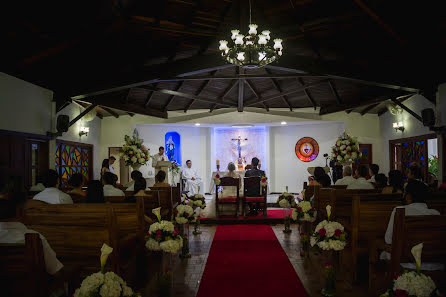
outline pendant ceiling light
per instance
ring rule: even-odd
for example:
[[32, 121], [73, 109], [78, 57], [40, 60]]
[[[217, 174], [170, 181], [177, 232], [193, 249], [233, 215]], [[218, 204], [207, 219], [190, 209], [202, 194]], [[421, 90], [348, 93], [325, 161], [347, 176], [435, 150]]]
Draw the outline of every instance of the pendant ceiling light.
[[246, 36], [241, 34], [239, 30], [232, 30], [231, 42], [224, 40], [220, 40], [220, 44], [219, 49], [223, 58], [228, 62], [232, 64], [246, 68], [255, 68], [262, 67], [279, 59], [282, 54], [283, 47], [282, 44], [282, 39], [277, 39], [271, 40], [270, 34], [270, 30], [263, 30], [259, 35], [257, 30], [258, 26], [251, 23], [251, 3], [249, 0], [249, 7], [250, 21], [248, 34]]

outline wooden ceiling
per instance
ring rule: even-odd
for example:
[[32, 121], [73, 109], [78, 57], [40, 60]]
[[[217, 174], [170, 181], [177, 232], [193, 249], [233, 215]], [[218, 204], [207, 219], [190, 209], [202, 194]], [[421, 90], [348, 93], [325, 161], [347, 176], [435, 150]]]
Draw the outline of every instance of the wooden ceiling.
[[401, 102], [411, 94], [421, 93], [434, 103], [436, 86], [445, 80], [446, 19], [439, 3], [375, 0], [274, 0], [252, 0], [252, 18], [261, 30], [269, 29], [273, 37], [283, 38], [284, 54], [278, 62], [264, 68], [245, 70], [225, 63], [218, 54], [218, 40], [230, 38], [230, 29], [244, 29], [249, 19], [248, 0], [161, 0], [155, 1], [129, 0], [64, 2], [60, 1], [19, 1], [11, 1], [3, 10], [1, 70], [12, 75], [53, 90], [59, 109], [73, 99], [87, 106], [89, 102], [97, 105], [98, 116], [118, 115], [131, 112], [166, 118], [167, 111], [178, 110], [205, 109], [212, 111], [220, 108], [235, 107], [240, 111], [245, 107], [298, 109], [308, 107], [320, 108], [320, 115], [340, 111], [384, 114], [388, 100], [397, 98]]

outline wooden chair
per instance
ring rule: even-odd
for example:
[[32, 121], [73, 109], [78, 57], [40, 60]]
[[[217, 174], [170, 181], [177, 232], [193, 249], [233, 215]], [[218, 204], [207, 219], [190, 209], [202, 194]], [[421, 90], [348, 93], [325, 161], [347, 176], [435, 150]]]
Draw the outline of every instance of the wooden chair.
[[[422, 263], [441, 263], [446, 264], [446, 250], [444, 247], [444, 238], [446, 238], [446, 216], [442, 215], [438, 216], [434, 215], [430, 216], [405, 216], [405, 208], [398, 208], [395, 213], [392, 240], [392, 245], [386, 244], [383, 239], [378, 239], [374, 241], [369, 250], [370, 271], [369, 276], [369, 289], [374, 292], [379, 291], [376, 287], [376, 282], [379, 275], [386, 273], [384, 287], [389, 287], [394, 276], [401, 273], [402, 269], [400, 263], [413, 263], [415, 262], [411, 253], [411, 247], [423, 242]], [[446, 277], [445, 272], [431, 272], [423, 271], [423, 273], [430, 275], [436, 281], [436, 285], [444, 288]], [[391, 253], [391, 261], [387, 264], [378, 261], [378, 250], [383, 250]]]
[[[162, 218], [167, 220], [171, 220], [173, 213], [173, 200], [172, 195], [173, 197], [172, 187], [160, 187], [156, 188], [152, 188], [151, 192], [158, 192], [159, 206], [157, 207], [161, 207], [161, 216]], [[148, 192], [147, 190], [146, 193]]]
[[[235, 205], [235, 217], [238, 218], [238, 213], [240, 202], [240, 197], [239, 193], [240, 187], [240, 178], [224, 177], [223, 178], [222, 176], [220, 185], [216, 185], [216, 213], [217, 219], [219, 216], [219, 205]], [[218, 190], [220, 186], [236, 187], [236, 196], [232, 197], [223, 197], [219, 198], [218, 196], [219, 192]]]
[[426, 202], [429, 208], [435, 209], [439, 211], [442, 215], [446, 215], [446, 193], [444, 192], [439, 192], [432, 193], [431, 197]]
[[[263, 210], [263, 213], [264, 217], [267, 217], [267, 191], [266, 187], [261, 187], [260, 184], [261, 177], [244, 177], [243, 205], [242, 214], [245, 218], [246, 214], [246, 205], [249, 203], [257, 203], [262, 206]], [[248, 187], [249, 188], [258, 188], [259, 190], [259, 195], [257, 196], [247, 196]]]
[[70, 194], [71, 197], [73, 201], [73, 203], [85, 203], [85, 201], [86, 197], [81, 195], [75, 194]]

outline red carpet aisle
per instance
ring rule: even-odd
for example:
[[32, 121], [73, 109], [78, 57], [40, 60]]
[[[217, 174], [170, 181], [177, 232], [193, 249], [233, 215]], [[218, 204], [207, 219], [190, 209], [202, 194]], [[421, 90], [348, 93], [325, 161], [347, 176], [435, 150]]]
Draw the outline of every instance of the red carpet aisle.
[[201, 282], [197, 297], [244, 297], [253, 296], [257, 297], [294, 296], [304, 297], [308, 296], [301, 282], [276, 237], [270, 225], [218, 225]]

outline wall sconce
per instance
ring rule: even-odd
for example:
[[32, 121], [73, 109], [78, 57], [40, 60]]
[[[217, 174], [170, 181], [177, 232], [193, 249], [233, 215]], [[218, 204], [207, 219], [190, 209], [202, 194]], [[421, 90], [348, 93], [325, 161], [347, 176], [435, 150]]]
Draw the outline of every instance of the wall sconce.
[[393, 124], [393, 128], [394, 128], [397, 133], [398, 131], [398, 130], [402, 132], [405, 130], [403, 123], [404, 122], [396, 122], [394, 123]]
[[80, 138], [82, 135], [86, 135], [87, 136], [89, 131], [89, 127], [81, 127], [79, 133]]

